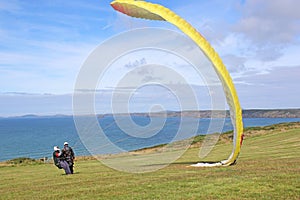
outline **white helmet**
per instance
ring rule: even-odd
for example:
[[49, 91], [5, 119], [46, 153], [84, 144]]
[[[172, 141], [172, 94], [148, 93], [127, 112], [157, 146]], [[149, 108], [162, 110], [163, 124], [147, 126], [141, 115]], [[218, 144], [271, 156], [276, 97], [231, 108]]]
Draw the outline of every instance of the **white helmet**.
[[54, 151], [59, 151], [60, 150], [58, 146], [54, 146]]
[[64, 142], [64, 145], [68, 145], [68, 142]]

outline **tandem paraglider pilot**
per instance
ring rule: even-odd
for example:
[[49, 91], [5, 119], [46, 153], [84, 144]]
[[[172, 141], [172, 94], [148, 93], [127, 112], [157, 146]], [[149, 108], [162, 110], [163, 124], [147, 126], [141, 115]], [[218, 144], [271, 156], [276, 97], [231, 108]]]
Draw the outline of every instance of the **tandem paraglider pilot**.
[[69, 165], [70, 170], [73, 175], [73, 171], [74, 163], [75, 155], [73, 149], [69, 146], [68, 142], [64, 142], [64, 148], [62, 149], [62, 153], [65, 159]]
[[67, 163], [66, 159], [62, 153], [58, 146], [54, 146], [54, 150], [53, 155], [54, 164], [60, 169], [64, 169], [64, 170], [67, 175], [70, 174], [71, 174], [71, 172], [68, 162]]

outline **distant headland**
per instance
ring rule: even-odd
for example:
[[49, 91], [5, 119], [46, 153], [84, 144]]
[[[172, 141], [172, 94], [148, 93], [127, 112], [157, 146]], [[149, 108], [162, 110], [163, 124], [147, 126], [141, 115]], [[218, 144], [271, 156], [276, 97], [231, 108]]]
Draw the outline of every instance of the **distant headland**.
[[[97, 114], [98, 117], [101, 118], [109, 116], [126, 116], [131, 115], [129, 116], [160, 117], [184, 117], [207, 118], [218, 118], [229, 117], [229, 111], [219, 110], [200, 110], [196, 111], [190, 110], [192, 111], [170, 111], [156, 112], [148, 113], [144, 112], [138, 113], [139, 112], [133, 113], [124, 113], [110, 114], [112, 113], [104, 114]], [[246, 109], [242, 111], [243, 118], [300, 118], [300, 109]], [[71, 115], [58, 114], [54, 115], [44, 115], [28, 114], [26, 115], [10, 117], [8, 118], [49, 118], [74, 117]], [[0, 117], [1, 119], [5, 117]]]
[[[164, 112], [142, 113], [130, 113], [131, 116], [160, 117], [164, 116], [171, 117], [180, 117], [178, 116], [185, 117], [208, 118], [212, 117], [216, 118], [221, 117], [225, 117], [223, 116], [229, 117], [229, 111], [211, 110], [200, 110], [198, 111], [168, 111]], [[248, 110], [244, 110], [243, 109], [242, 114], [244, 118], [300, 118], [300, 109], [250, 109]], [[100, 114], [99, 117], [112, 116], [112, 114]], [[129, 114], [113, 114], [115, 115], [119, 115], [124, 116]]]

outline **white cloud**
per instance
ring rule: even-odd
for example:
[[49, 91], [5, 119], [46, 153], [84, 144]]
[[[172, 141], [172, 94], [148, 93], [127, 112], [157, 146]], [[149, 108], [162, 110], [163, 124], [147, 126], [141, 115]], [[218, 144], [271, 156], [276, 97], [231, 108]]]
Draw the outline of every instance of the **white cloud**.
[[[0, 91], [4, 92], [8, 91], [63, 94], [71, 92], [81, 65], [92, 50], [101, 42], [121, 31], [150, 26], [162, 27], [178, 31], [175, 27], [165, 22], [156, 22], [131, 18], [115, 13], [106, 0], [96, 3], [77, 0], [71, 2], [65, 1], [44, 1], [38, 4], [31, 4], [21, 1], [0, 1], [0, 14], [1, 18], [0, 25], [0, 86]], [[296, 0], [267, 0], [231, 1], [208, 0], [204, 1], [171, 1], [153, 0], [170, 8], [188, 21], [204, 35], [220, 55], [237, 85], [241, 98], [247, 107], [253, 107], [267, 106], [268, 98], [275, 96], [277, 102], [286, 101], [286, 105], [297, 105], [286, 100], [279, 100], [280, 95], [296, 97], [289, 89], [298, 90], [294, 86], [300, 63], [300, 12], [298, 12], [300, 1]], [[173, 67], [192, 84], [201, 84], [199, 77], [189, 70], [186, 64], [175, 60], [167, 61], [158, 57], [154, 63]], [[206, 62], [202, 55], [194, 50], [194, 46], [180, 43], [175, 43], [176, 39], [169, 40], [165, 39], [165, 44], [170, 44], [170, 49], [177, 48], [184, 52], [189, 52], [189, 59], [195, 59], [195, 63], [201, 65]], [[114, 48], [123, 47], [127, 45], [128, 40], [122, 40], [115, 45], [107, 48], [104, 55], [114, 52]], [[144, 78], [152, 79], [163, 78], [168, 79], [168, 75], [154, 76], [148, 72], [148, 76], [144, 73]], [[107, 80], [112, 82], [118, 78], [115, 72], [108, 75]], [[276, 80], [282, 82], [285, 89], [274, 88]], [[122, 66], [136, 59], [129, 56], [128, 61], [124, 61]], [[211, 74], [203, 72], [206, 79], [212, 78]], [[123, 70], [119, 66], [119, 79]], [[150, 35], [147, 40], [155, 42]], [[109, 98], [109, 94], [107, 90], [104, 96]], [[259, 96], [260, 100], [255, 101], [255, 96]], [[169, 99], [162, 94], [161, 98]], [[283, 66], [287, 67], [288, 70], [283, 70]], [[34, 98], [45, 100], [36, 96]], [[5, 99], [13, 102], [12, 99]], [[141, 39], [136, 36], [136, 40]], [[141, 56], [150, 60], [146, 56]], [[279, 105], [274, 102], [274, 106]]]
[[241, 18], [236, 24], [232, 26], [232, 30], [237, 34], [241, 34], [247, 40], [252, 43], [248, 47], [248, 51], [254, 53], [253, 57], [258, 60], [265, 62], [273, 61], [283, 56], [283, 51], [291, 45], [298, 42], [297, 40], [300, 34], [300, 15], [297, 8], [300, 6], [300, 2], [296, 0], [289, 0], [285, 1], [277, 0], [254, 0], [250, 1], [246, 1], [240, 8]]
[[13, 116], [20, 116], [26, 114], [46, 115], [65, 114], [72, 114], [72, 97], [70, 94], [56, 95], [47, 94], [29, 93], [0, 93], [0, 103], [1, 107], [0, 116], [6, 116], [4, 117]]
[[65, 44], [49, 42], [40, 42], [32, 41], [33, 45], [37, 47], [40, 51], [12, 52], [0, 52], [0, 82], [2, 87], [1, 91], [15, 91], [48, 92], [58, 93], [71, 92], [73, 89], [73, 85], [80, 68], [87, 56], [95, 46], [93, 44], [79, 43], [75, 43]]
[[[236, 84], [242, 107], [247, 108], [299, 108], [300, 91], [298, 81], [299, 83], [300, 66], [294, 67], [281, 67], [277, 66], [279, 67], [274, 68], [267, 73], [252, 75], [246, 76], [237, 80], [237, 84]], [[250, 84], [239, 84], [238, 80], [239, 81], [245, 81]]]
[[297, 0], [288, 0], [284, 1], [278, 0], [254, 0], [250, 1], [247, 1], [241, 8], [242, 17], [238, 24], [233, 29], [237, 31], [245, 34], [251, 39], [256, 42], [263, 43], [263, 44], [268, 43], [284, 44], [294, 42], [295, 38], [299, 35], [300, 29], [300, 14], [298, 9], [300, 6], [300, 2]]

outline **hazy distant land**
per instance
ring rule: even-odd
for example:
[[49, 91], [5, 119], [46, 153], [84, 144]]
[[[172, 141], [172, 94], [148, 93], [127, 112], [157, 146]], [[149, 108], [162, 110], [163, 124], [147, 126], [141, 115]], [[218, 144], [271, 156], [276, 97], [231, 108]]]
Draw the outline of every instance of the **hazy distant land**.
[[[248, 110], [243, 110], [242, 113], [244, 118], [300, 118], [300, 109], [252, 109]], [[134, 116], [143, 116], [162, 117], [160, 116], [176, 117], [180, 116], [185, 117], [208, 118], [212, 117], [216, 118], [220, 117], [224, 117], [224, 111], [221, 111], [202, 110], [198, 111], [168, 111], [164, 112], [144, 113], [132, 113], [129, 115]], [[101, 115], [103, 114], [97, 116], [100, 116], [98, 117], [110, 116], [113, 114], [107, 114]], [[226, 111], [226, 117], [229, 117], [229, 111]], [[116, 114], [119, 115], [127, 115], [125, 114]]]
[[[212, 117], [216, 118], [220, 118], [224, 117], [224, 111], [220, 111], [216, 110], [213, 111], [209, 110], [202, 110], [198, 111], [167, 111], [163, 112], [141, 113], [130, 113], [131, 116], [141, 116], [150, 117], [148, 116], [157, 117], [161, 117], [165, 116], [170, 117], [185, 117], [208, 118]], [[300, 109], [249, 109], [247, 110], [243, 110], [242, 113], [244, 118], [300, 118]], [[73, 117], [70, 115], [59, 114], [53, 115], [44, 115], [26, 114], [28, 115], [18, 116], [14, 116], [17, 117], [25, 118], [52, 117]], [[100, 119], [106, 116], [120, 115], [118, 116], [127, 116], [128, 114], [129, 113], [124, 114], [120, 113], [116, 114], [99, 114], [97, 115]], [[229, 117], [229, 110], [225, 111], [226, 117]]]

